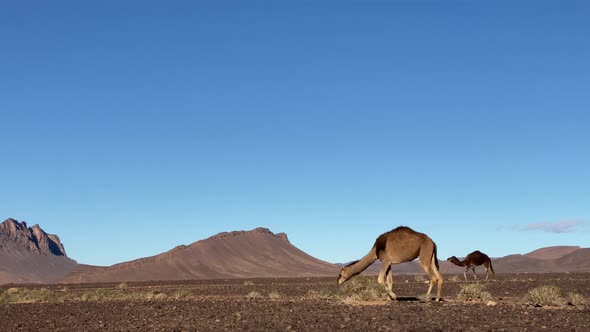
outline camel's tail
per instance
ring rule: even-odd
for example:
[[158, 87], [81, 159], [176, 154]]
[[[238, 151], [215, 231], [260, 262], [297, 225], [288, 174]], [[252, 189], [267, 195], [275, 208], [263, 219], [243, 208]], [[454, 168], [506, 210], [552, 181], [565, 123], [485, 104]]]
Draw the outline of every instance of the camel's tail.
[[435, 243], [432, 244], [434, 245], [433, 252], [432, 261], [433, 269], [435, 266], [436, 270], [436, 271], [440, 271], [439, 263], [437, 255], [437, 247]]

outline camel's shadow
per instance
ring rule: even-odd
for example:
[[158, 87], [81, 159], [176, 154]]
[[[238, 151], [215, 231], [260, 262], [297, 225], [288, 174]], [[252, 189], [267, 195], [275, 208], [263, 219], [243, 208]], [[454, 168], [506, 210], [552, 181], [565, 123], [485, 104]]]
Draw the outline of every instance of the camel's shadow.
[[397, 296], [396, 301], [401, 302], [420, 302], [421, 300], [419, 298], [415, 297], [398, 297]]
[[[398, 302], [432, 302], [436, 299], [434, 297], [428, 298], [409, 297], [397, 297], [396, 300]], [[441, 302], [445, 300], [441, 298]]]

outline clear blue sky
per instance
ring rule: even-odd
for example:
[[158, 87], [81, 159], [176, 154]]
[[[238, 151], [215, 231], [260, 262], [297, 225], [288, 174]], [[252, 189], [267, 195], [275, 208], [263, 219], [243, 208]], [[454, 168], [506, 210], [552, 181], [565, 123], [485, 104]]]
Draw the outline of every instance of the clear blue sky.
[[225, 231], [246, 230], [261, 226], [287, 233], [292, 243], [314, 256], [332, 262], [350, 261], [367, 253], [377, 235], [403, 224], [429, 234], [438, 244], [440, 258], [463, 255], [477, 248], [493, 256], [527, 252], [546, 245], [590, 245], [590, 6], [587, 1], [444, 1], [249, 1], [179, 1], [172, 4], [166, 1], [5, 1], [0, 4], [0, 122], [2, 126], [0, 177], [0, 218], [25, 220], [61, 237], [69, 256], [82, 263], [105, 265], [151, 255]]

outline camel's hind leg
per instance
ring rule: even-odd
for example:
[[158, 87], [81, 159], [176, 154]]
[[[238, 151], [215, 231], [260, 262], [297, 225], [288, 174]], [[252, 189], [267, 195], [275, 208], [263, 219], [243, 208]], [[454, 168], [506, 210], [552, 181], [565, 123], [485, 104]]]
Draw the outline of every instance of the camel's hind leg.
[[489, 277], [489, 262], [488, 264], [487, 262], [483, 264], [485, 269], [486, 275], [486, 281], [488, 281]]
[[428, 299], [436, 282], [437, 285], [437, 292], [436, 301], [440, 301], [442, 289], [443, 282], [443, 278], [438, 269], [438, 265], [434, 243], [430, 242], [422, 245], [420, 252], [419, 259], [419, 263], [426, 273], [430, 276], [430, 280], [428, 290], [426, 296]]

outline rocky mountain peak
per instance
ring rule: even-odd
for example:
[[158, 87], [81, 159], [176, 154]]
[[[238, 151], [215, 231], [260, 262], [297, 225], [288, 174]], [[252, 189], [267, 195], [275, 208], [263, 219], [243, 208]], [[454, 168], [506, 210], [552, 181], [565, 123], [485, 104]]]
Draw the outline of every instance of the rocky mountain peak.
[[9, 218], [0, 224], [0, 239], [2, 242], [7, 241], [15, 242], [19, 246], [36, 253], [43, 254], [48, 254], [58, 256], [67, 256], [64, 248], [57, 235], [48, 234], [37, 224], [32, 227], [28, 227], [26, 222], [19, 222], [13, 218]]
[[[248, 231], [241, 231], [221, 232], [210, 237], [209, 239], [218, 239], [237, 236], [252, 234], [259, 234], [266, 235], [278, 238], [289, 242], [287, 235], [284, 233], [273, 233], [270, 229], [263, 227], [259, 227]], [[200, 243], [205, 240], [201, 240]]]

